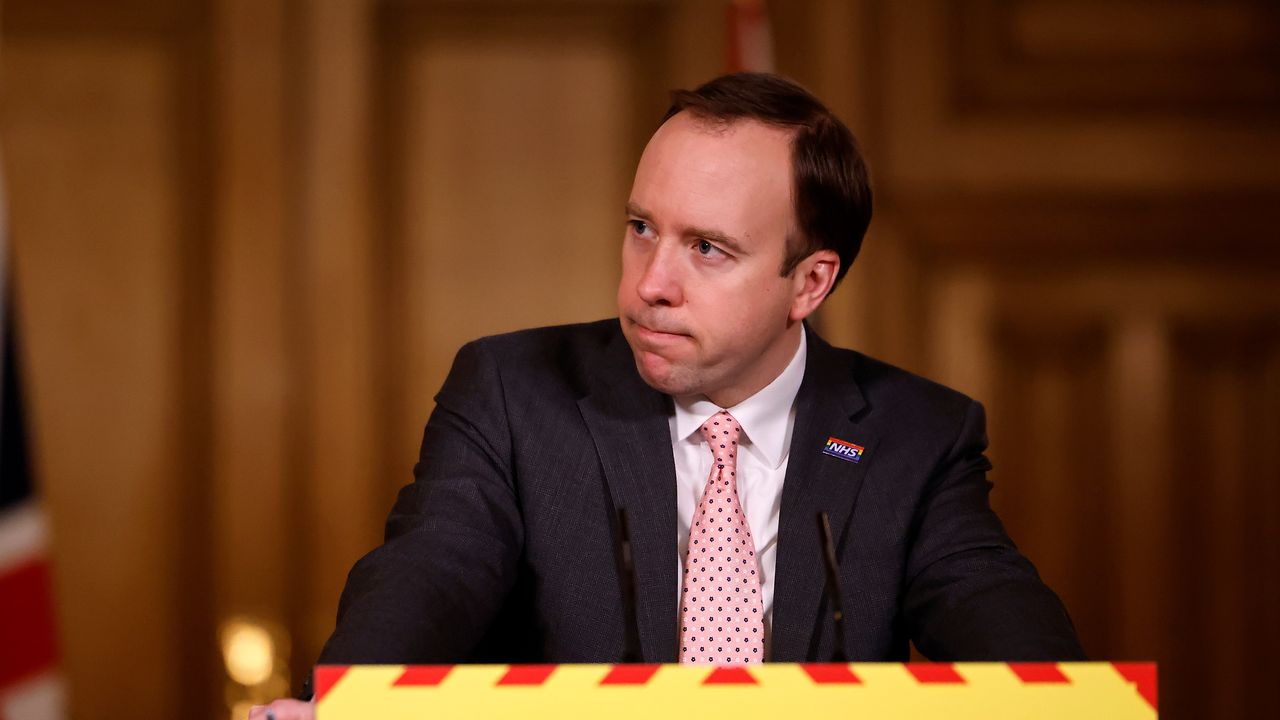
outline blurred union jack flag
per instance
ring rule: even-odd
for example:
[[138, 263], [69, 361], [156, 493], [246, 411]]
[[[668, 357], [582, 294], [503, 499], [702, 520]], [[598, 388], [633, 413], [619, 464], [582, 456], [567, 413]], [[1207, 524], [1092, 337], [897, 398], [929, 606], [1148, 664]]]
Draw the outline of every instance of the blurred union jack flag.
[[3, 180], [0, 176], [0, 335], [3, 341], [2, 368], [3, 382], [0, 386], [0, 586], [0, 720], [49, 720], [65, 717], [63, 684], [59, 670], [49, 565], [46, 553], [46, 525], [35, 499], [28, 451], [14, 310]]

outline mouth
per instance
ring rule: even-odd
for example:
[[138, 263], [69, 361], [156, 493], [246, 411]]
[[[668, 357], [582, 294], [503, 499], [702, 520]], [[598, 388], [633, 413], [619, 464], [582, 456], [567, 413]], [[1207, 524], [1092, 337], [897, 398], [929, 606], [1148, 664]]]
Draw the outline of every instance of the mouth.
[[641, 338], [648, 342], [657, 343], [664, 343], [676, 341], [690, 337], [687, 333], [679, 332], [672, 328], [662, 329], [649, 326], [633, 319], [631, 321], [636, 330], [636, 334]]

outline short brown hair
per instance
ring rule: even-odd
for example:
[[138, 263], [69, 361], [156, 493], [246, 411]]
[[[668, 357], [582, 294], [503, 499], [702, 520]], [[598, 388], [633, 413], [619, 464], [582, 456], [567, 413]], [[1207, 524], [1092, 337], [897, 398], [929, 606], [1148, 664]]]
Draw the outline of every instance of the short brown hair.
[[792, 273], [800, 261], [820, 249], [834, 249], [841, 261], [835, 284], [841, 280], [859, 252], [872, 212], [872, 195], [866, 167], [852, 133], [827, 107], [797, 83], [769, 73], [741, 73], [720, 76], [692, 90], [673, 90], [671, 104], [661, 122], [685, 110], [702, 119], [727, 122], [748, 118], [772, 125], [796, 129], [792, 141], [792, 161], [794, 209], [801, 238], [787, 238], [787, 253], [781, 271], [784, 276]]

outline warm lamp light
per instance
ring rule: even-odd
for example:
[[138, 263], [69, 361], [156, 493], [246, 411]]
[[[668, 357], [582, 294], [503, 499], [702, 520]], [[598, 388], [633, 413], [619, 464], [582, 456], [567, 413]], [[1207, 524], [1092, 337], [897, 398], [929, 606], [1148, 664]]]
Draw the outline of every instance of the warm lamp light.
[[276, 652], [275, 643], [271, 634], [262, 624], [242, 618], [233, 618], [224, 622], [220, 630], [221, 645], [224, 662], [228, 676], [238, 684], [251, 687], [264, 683], [272, 677], [274, 671]]

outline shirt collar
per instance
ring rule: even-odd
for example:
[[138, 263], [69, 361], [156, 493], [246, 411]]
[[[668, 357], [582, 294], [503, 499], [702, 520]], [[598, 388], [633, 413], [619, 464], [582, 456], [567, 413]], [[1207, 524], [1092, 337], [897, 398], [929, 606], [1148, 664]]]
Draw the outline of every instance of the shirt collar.
[[[806, 331], [802, 325], [799, 345], [791, 361], [771, 383], [737, 405], [726, 409], [738, 422], [744, 434], [772, 467], [778, 468], [786, 457], [789, 441], [789, 429], [794, 402], [803, 378], [807, 356], [807, 344]], [[695, 433], [707, 419], [722, 409], [702, 395], [674, 397], [676, 439], [685, 440]]]

